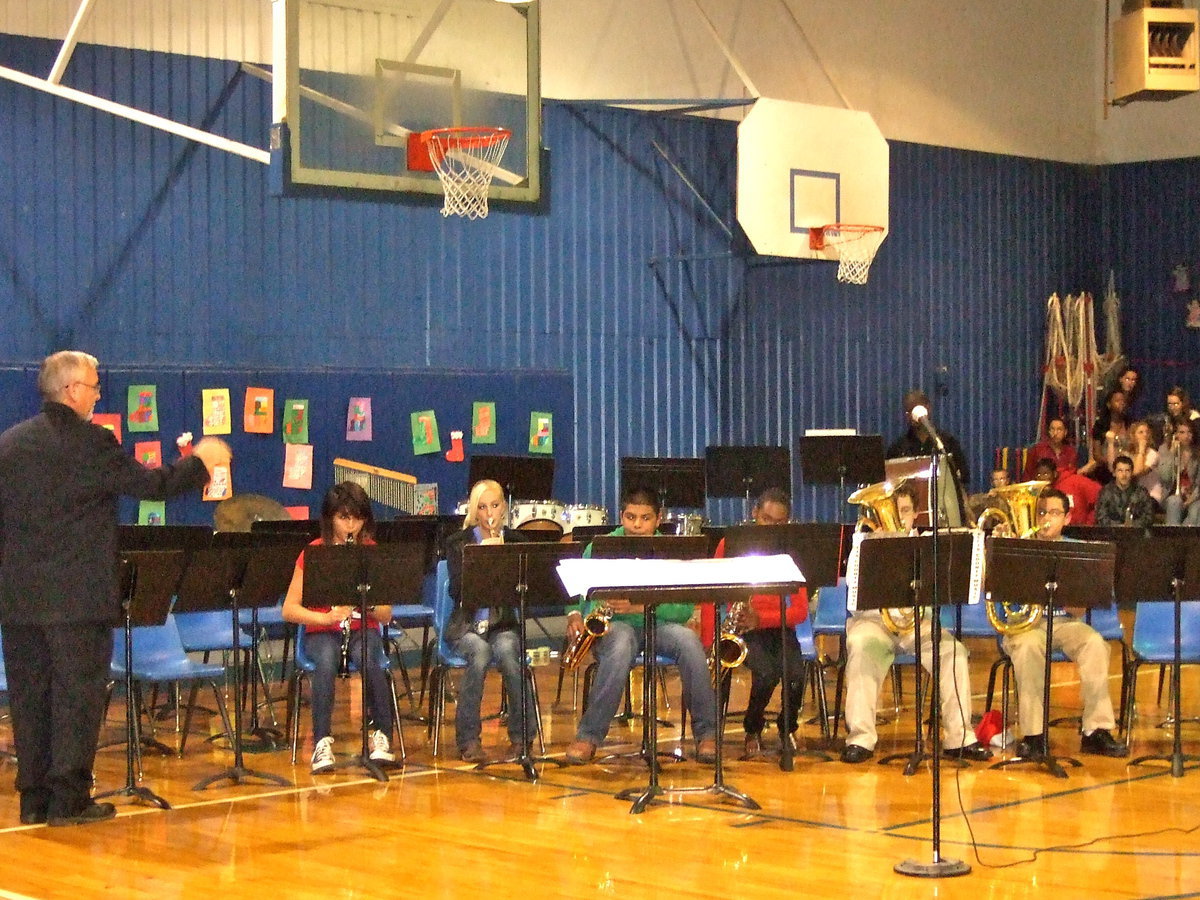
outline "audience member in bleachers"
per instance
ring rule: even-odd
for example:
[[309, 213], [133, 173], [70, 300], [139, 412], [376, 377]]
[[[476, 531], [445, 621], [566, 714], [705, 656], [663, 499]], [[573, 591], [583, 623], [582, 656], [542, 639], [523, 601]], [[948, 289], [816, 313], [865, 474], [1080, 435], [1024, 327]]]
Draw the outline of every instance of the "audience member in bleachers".
[[1155, 442], [1150, 424], [1146, 421], [1140, 420], [1133, 423], [1130, 428], [1131, 442], [1129, 454], [1133, 464], [1133, 477], [1136, 483], [1145, 489], [1155, 504], [1156, 509], [1160, 509], [1165, 493], [1157, 471], [1157, 467], [1160, 456], [1158, 451], [1154, 449]]
[[1200, 460], [1197, 456], [1195, 445], [1195, 423], [1190, 419], [1182, 419], [1175, 425], [1174, 439], [1170, 448], [1161, 453], [1157, 471], [1167, 495], [1163, 503], [1167, 525], [1200, 525], [1200, 490]]
[[1098, 416], [1091, 430], [1090, 456], [1087, 462], [1078, 469], [1078, 473], [1089, 477], [1103, 484], [1112, 479], [1109, 464], [1117, 455], [1127, 451], [1129, 422], [1127, 397], [1124, 391], [1118, 388], [1111, 391], [1106, 399], [1104, 408]]
[[1022, 479], [1024, 481], [1035, 480], [1038, 462], [1048, 457], [1054, 461], [1056, 470], [1073, 470], [1077, 468], [1076, 448], [1067, 442], [1068, 429], [1065, 420], [1060, 417], [1052, 417], [1047, 424], [1047, 437], [1033, 446], [1028, 453]]
[[1130, 526], [1144, 528], [1152, 524], [1155, 516], [1155, 505], [1147, 491], [1133, 480], [1134, 462], [1128, 455], [1119, 455], [1112, 464], [1113, 480], [1101, 489], [1095, 511], [1095, 523], [1102, 526]]
[[1097, 482], [1070, 470], [1057, 471], [1052, 460], [1045, 459], [1039, 462], [1036, 472], [1036, 479], [1050, 482], [1051, 486], [1067, 495], [1070, 501], [1071, 520], [1074, 524], [1087, 525], [1095, 525], [1095, 507], [1101, 488]]

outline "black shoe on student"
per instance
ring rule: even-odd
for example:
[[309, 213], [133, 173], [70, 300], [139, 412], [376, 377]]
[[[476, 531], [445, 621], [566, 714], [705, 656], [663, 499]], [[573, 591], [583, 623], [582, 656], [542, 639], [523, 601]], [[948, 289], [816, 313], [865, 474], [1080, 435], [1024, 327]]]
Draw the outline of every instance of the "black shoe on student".
[[943, 750], [943, 758], [950, 760], [988, 761], [994, 756], [991, 751], [977, 742], [957, 748]]
[[1015, 749], [1016, 757], [1023, 759], [1042, 759], [1047, 756], [1047, 745], [1045, 733], [1024, 736], [1017, 744]]
[[89, 803], [76, 813], [69, 815], [49, 815], [48, 824], [52, 827], [58, 827], [90, 824], [111, 819], [116, 816], [116, 807], [110, 803], [97, 803], [89, 801]]
[[864, 762], [873, 756], [873, 750], [857, 745], [851, 744], [847, 744], [843, 749], [840, 755], [841, 762], [852, 764], [858, 764]]
[[1081, 739], [1081, 752], [1089, 754], [1117, 758], [1128, 756], [1128, 748], [1126, 744], [1116, 741], [1107, 729], [1097, 729], [1089, 735], [1083, 735]]

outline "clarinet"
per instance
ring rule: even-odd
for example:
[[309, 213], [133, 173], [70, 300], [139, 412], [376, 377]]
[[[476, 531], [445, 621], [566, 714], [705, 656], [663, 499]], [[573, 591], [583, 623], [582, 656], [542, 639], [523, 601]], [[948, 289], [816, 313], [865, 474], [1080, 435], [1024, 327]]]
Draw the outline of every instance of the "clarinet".
[[[340, 623], [341, 635], [341, 657], [337, 676], [346, 680], [350, 677], [349, 654], [351, 635], [350, 622], [351, 624], [352, 613], [344, 618]], [[351, 545], [355, 544], [354, 535], [349, 534], [344, 544]]]

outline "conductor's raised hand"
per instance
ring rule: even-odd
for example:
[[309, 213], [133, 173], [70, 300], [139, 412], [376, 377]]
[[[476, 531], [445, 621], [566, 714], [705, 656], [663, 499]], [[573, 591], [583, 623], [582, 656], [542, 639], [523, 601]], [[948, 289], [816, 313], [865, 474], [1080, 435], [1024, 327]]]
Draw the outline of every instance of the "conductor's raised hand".
[[232, 459], [232, 450], [226, 442], [216, 437], [209, 436], [201, 439], [193, 448], [193, 454], [203, 462], [211, 478], [217, 466], [228, 466]]

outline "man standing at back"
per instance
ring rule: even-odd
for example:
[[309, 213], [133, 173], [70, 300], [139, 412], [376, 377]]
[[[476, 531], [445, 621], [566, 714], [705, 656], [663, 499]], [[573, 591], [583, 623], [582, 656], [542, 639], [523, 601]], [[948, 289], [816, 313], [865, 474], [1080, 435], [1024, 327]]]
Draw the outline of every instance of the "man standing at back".
[[105, 820], [115, 815], [114, 805], [91, 800], [92, 773], [112, 649], [112, 628], [121, 619], [117, 587], [117, 497], [122, 494], [157, 500], [205, 485], [216, 465], [229, 464], [230, 448], [217, 438], [205, 438], [196, 445], [193, 456], [159, 469], [148, 469], [124, 453], [111, 432], [89, 422], [101, 392], [96, 358], [78, 351], [60, 351], [43, 360], [37, 385], [44, 402], [41, 413], [0, 434], [0, 619], [18, 766], [16, 785], [21, 795], [20, 816], [22, 824], [73, 825]]

